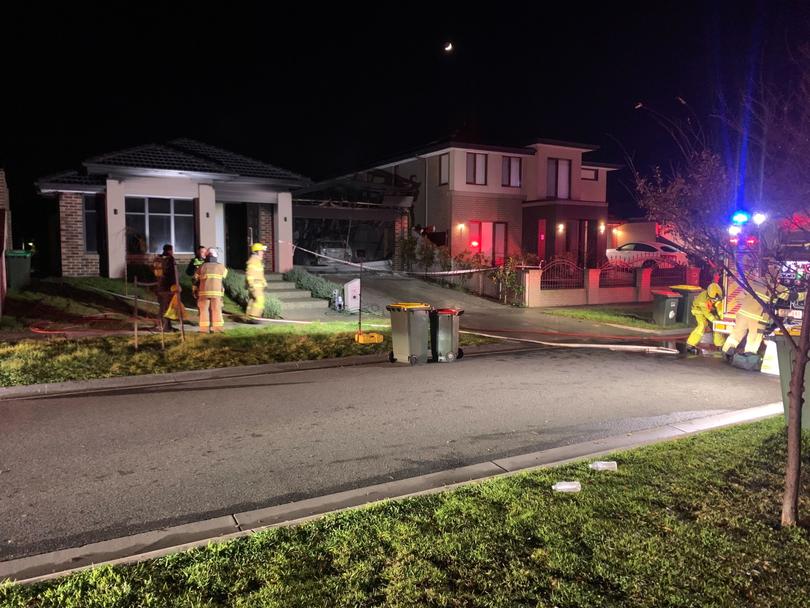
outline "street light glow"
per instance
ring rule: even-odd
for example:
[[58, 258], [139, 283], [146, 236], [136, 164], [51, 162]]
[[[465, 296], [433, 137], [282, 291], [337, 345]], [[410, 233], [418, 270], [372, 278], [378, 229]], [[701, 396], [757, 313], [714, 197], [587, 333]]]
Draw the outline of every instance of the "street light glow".
[[740, 226], [734, 225], [733, 225], [728, 228], [728, 232], [731, 236], [735, 236], [740, 234], [742, 230]]
[[752, 217], [752, 221], [758, 226], [765, 222], [767, 218], [765, 214], [757, 212], [758, 213], [754, 213]]

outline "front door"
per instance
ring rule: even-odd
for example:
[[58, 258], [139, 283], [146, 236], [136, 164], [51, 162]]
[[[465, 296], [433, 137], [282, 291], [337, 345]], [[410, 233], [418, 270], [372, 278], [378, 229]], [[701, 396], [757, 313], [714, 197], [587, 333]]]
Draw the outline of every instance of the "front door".
[[242, 270], [246, 268], [249, 247], [248, 240], [248, 228], [247, 205], [243, 203], [227, 203], [224, 205], [225, 243], [226, 258], [229, 267]]

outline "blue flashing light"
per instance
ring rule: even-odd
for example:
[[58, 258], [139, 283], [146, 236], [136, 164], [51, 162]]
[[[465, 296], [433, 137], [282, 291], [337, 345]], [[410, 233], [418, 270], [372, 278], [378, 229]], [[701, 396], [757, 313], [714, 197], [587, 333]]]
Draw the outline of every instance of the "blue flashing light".
[[732, 217], [732, 221], [737, 224], [741, 224], [745, 223], [749, 221], [750, 217], [748, 213], [743, 211], [736, 211]]

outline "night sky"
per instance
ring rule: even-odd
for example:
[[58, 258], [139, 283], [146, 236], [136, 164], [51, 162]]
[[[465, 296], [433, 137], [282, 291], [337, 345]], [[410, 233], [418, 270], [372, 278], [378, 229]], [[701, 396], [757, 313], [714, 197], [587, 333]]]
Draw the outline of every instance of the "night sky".
[[[459, 138], [504, 144], [525, 144], [538, 136], [601, 144], [597, 160], [625, 162], [625, 150], [642, 166], [669, 162], [673, 152], [666, 137], [646, 114], [633, 109], [638, 100], [669, 114], [680, 112], [674, 96], [684, 97], [700, 117], [708, 117], [722, 95], [733, 99], [753, 69], [777, 73], [789, 47], [802, 41], [810, 15], [807, 2], [609, 2], [384, 3], [393, 8], [352, 3], [299, 3], [300, 9], [280, 8], [280, 3], [265, 3], [266, 8], [246, 9], [237, 3], [150, 5], [144, 2], [82, 8], [74, 2], [52, 8], [41, 2], [4, 17], [2, 38], [0, 161], [10, 183], [15, 225], [15, 240], [36, 238], [43, 208], [54, 209], [35, 195], [33, 181], [40, 176], [77, 166], [90, 155], [186, 135], [320, 179], [354, 170], [402, 151], [457, 133]], [[623, 172], [610, 189], [613, 213], [634, 213]], [[451, 40], [456, 50], [448, 56], [442, 47]]]

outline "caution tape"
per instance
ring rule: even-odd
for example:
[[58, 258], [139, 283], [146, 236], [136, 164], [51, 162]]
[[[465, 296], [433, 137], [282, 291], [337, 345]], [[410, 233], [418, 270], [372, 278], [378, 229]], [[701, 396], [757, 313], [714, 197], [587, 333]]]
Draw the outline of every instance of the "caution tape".
[[[496, 267], [489, 267], [474, 269], [464, 269], [445, 271], [428, 271], [424, 272], [402, 271], [395, 271], [390, 269], [370, 268], [360, 263], [351, 262], [318, 253], [292, 243], [287, 242], [293, 247], [293, 251], [297, 249], [316, 256], [323, 259], [373, 272], [386, 272], [392, 274], [418, 276], [450, 276], [470, 274], [493, 271]], [[540, 269], [540, 266], [521, 266], [520, 269]]]

